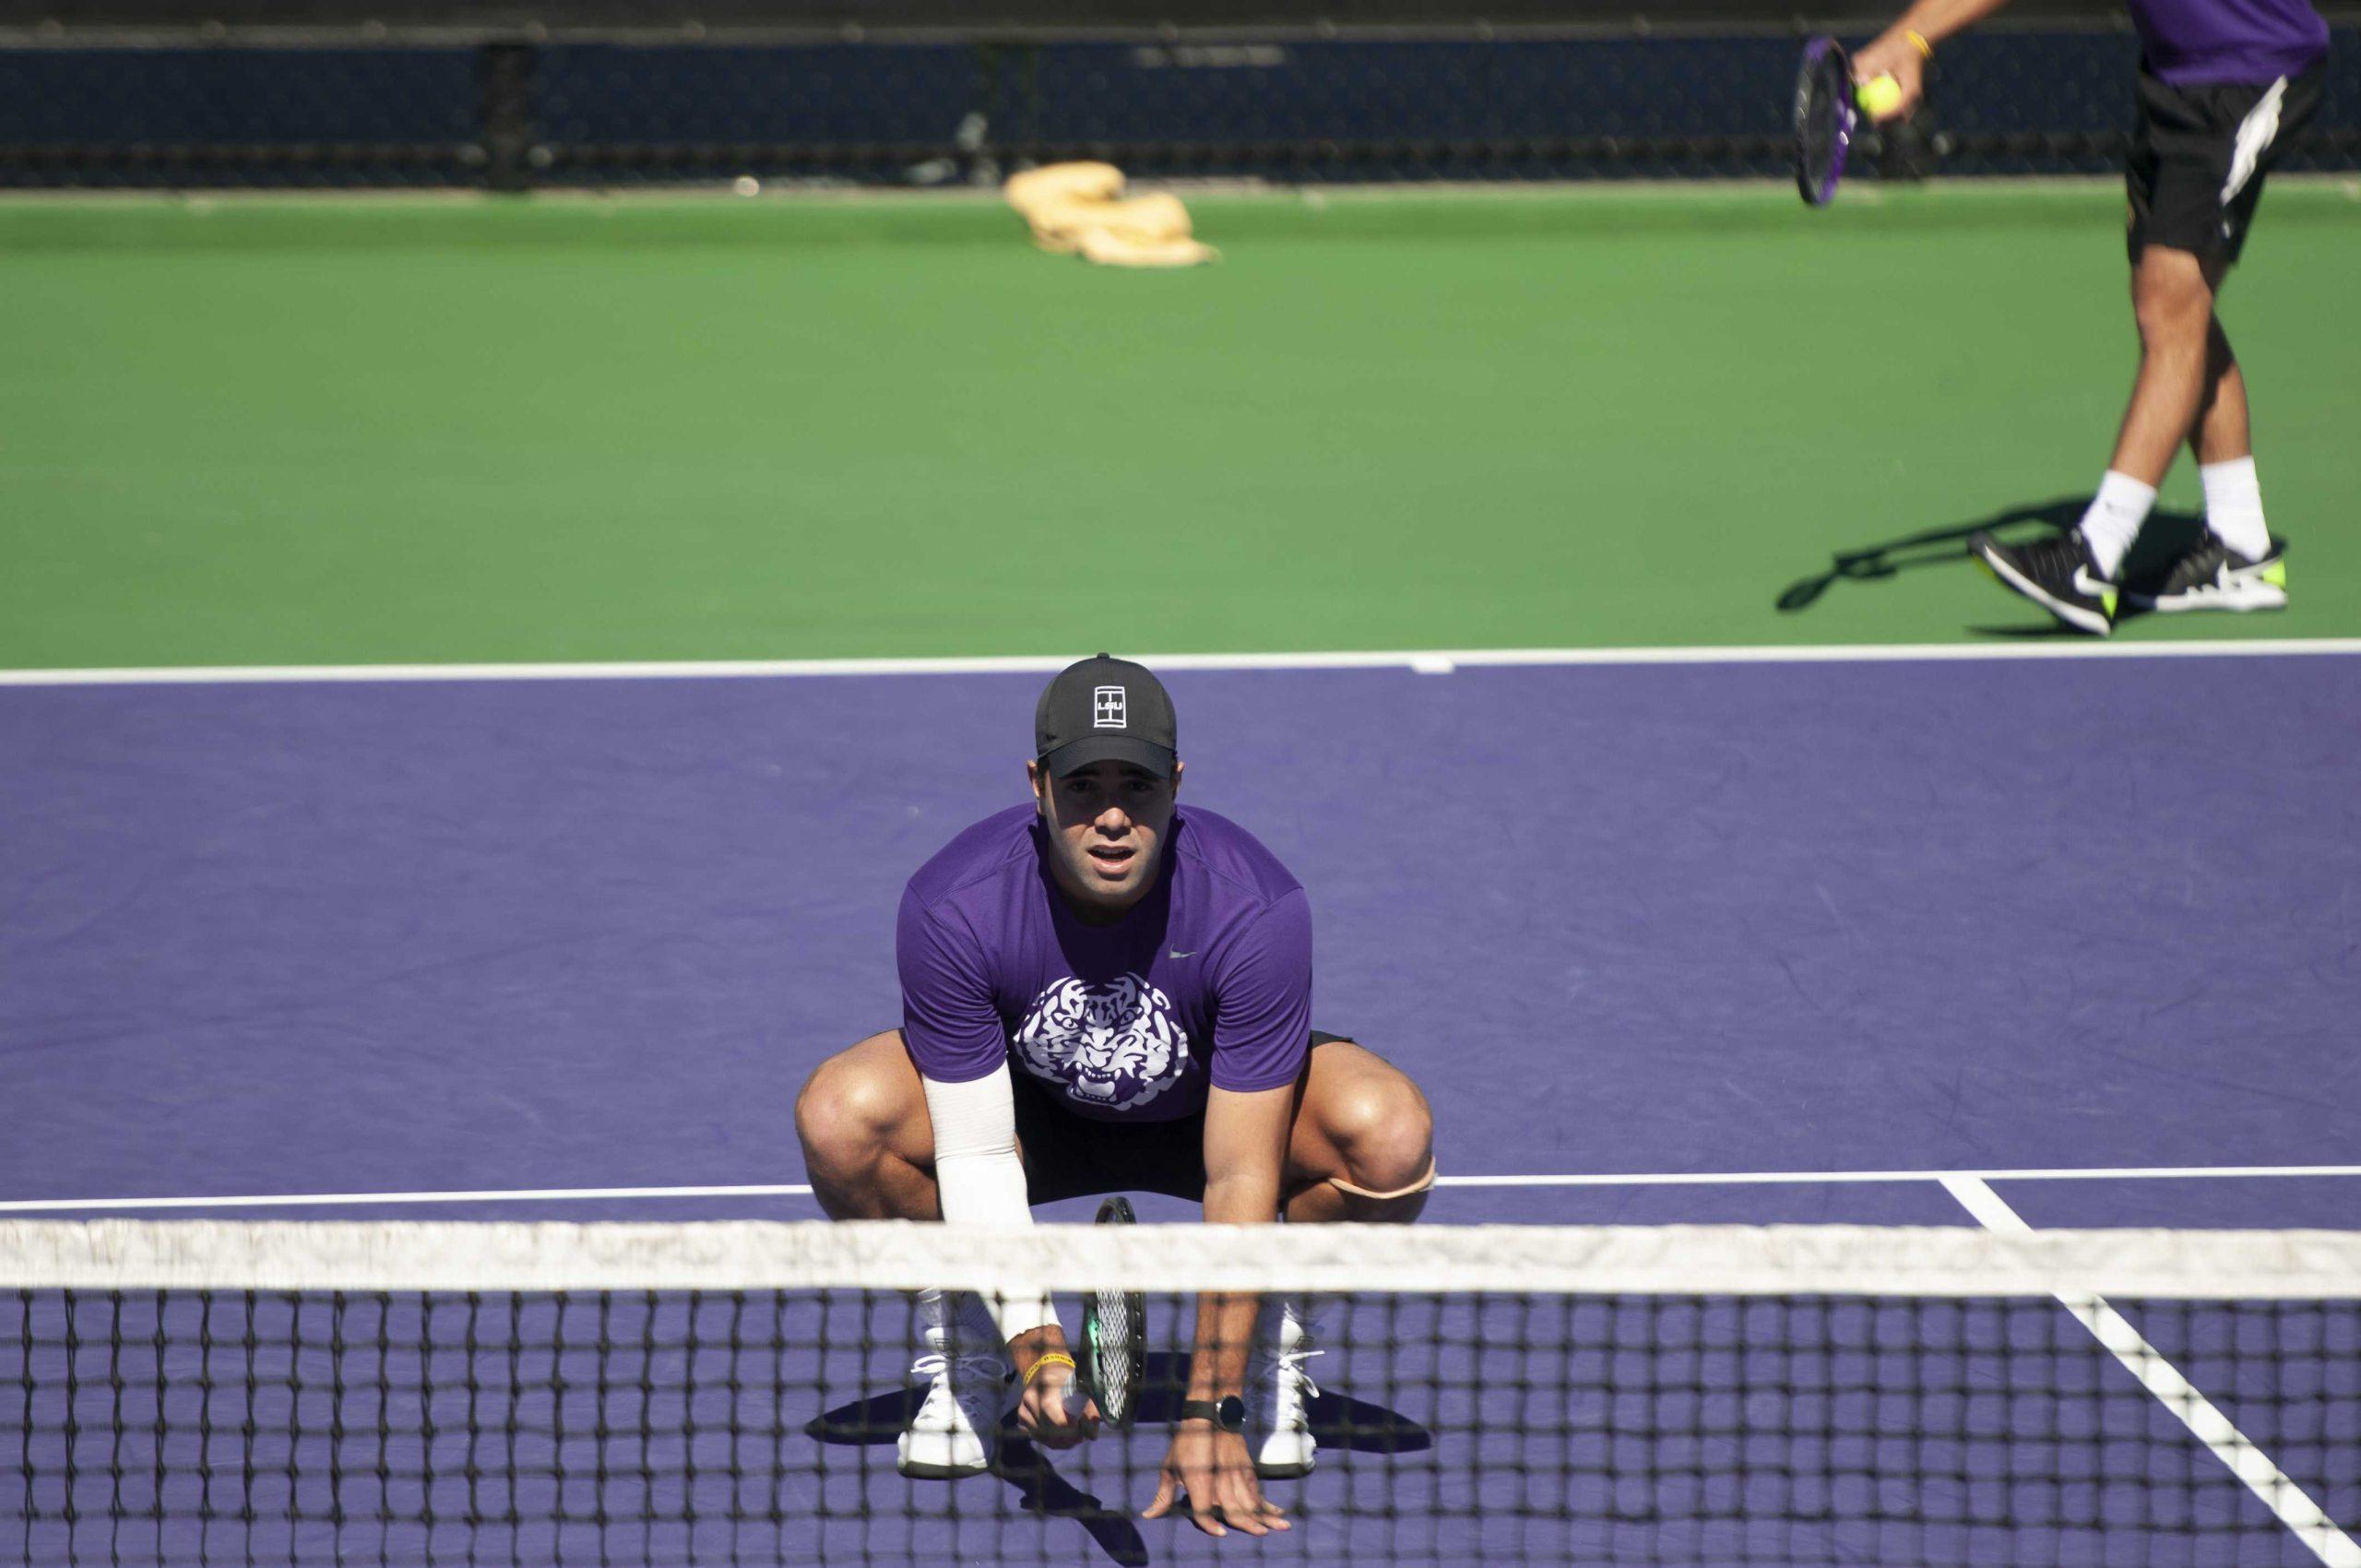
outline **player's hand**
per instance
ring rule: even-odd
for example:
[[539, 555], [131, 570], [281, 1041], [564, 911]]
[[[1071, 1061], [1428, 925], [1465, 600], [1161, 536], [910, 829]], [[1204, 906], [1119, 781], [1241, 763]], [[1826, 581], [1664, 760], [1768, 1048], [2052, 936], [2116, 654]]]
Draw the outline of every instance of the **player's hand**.
[[1029, 1438], [1051, 1449], [1071, 1449], [1096, 1436], [1102, 1417], [1094, 1401], [1087, 1399], [1076, 1384], [1074, 1368], [1060, 1360], [1043, 1366], [1038, 1355], [1025, 1364], [1026, 1383], [1016, 1411], [1017, 1425]]
[[1142, 1517], [1162, 1517], [1177, 1504], [1186, 1504], [1192, 1523], [1209, 1536], [1224, 1537], [1231, 1527], [1257, 1537], [1291, 1527], [1281, 1507], [1263, 1498], [1244, 1435], [1221, 1430], [1209, 1421], [1192, 1419], [1180, 1423], [1162, 1467], [1158, 1492]]
[[1875, 123], [1883, 124], [1907, 115], [1923, 99], [1925, 57], [1900, 30], [1891, 30], [1850, 58], [1855, 87], [1885, 74], [1892, 77], [1901, 92], [1900, 100], [1885, 112], [1872, 116]]

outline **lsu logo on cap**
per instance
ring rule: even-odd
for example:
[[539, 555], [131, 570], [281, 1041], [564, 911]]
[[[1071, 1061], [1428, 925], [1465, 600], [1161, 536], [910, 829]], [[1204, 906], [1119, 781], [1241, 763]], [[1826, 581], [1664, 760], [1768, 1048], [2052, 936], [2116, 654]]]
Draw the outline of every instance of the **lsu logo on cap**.
[[1094, 689], [1094, 729], [1123, 729], [1127, 727], [1126, 707], [1126, 689], [1120, 685], [1101, 685]]

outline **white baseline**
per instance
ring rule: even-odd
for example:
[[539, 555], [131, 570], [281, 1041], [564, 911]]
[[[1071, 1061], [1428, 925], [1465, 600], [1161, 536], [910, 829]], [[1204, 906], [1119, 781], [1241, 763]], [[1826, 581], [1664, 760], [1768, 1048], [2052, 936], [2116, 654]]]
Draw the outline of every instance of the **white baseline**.
[[[1395, 669], [1441, 675], [1461, 668], [2021, 660], [2074, 659], [2127, 659], [2361, 655], [2361, 637], [2144, 643], [2115, 641], [1939, 644], [1526, 648], [1323, 652], [1146, 653], [1139, 660], [1165, 671], [1299, 671]], [[777, 660], [221, 666], [0, 670], [0, 686], [582, 681], [1050, 673], [1073, 661], [1065, 654], [1008, 657], [820, 659]]]

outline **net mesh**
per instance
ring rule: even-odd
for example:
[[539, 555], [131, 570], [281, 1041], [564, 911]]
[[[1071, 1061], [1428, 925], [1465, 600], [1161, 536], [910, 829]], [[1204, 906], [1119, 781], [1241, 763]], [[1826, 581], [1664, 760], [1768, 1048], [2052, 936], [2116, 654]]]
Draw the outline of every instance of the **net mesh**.
[[[0, 1556], [30, 1563], [1208, 1562], [1241, 1552], [1310, 1562], [2361, 1563], [2361, 1233], [2058, 1232], [2017, 1238], [1947, 1229], [1430, 1228], [1423, 1229], [1045, 1227], [1016, 1236], [889, 1225], [643, 1226], [77, 1224], [0, 1224]], [[1006, 1431], [991, 1473], [955, 1481], [904, 1479], [895, 1443], [920, 1403], [908, 1375], [936, 1320], [911, 1289], [961, 1282], [988, 1292], [1051, 1289], [1073, 1328], [1081, 1293], [1112, 1286], [1149, 1291], [1145, 1392], [1136, 1427], [1056, 1453]], [[1189, 1373], [1197, 1288], [1287, 1296], [1314, 1326], [1299, 1394], [1318, 1459], [1310, 1476], [1262, 1483], [1293, 1526], [1259, 1543], [1212, 1540], [1174, 1519], [1145, 1520]], [[1248, 1370], [1258, 1384], [1277, 1358], [1260, 1346]]]

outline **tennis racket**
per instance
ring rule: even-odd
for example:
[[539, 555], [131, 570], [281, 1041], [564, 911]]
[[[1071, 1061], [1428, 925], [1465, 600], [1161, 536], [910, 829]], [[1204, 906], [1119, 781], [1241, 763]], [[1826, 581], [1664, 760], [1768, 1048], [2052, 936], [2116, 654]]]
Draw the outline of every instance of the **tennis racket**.
[[[1121, 1430], [1128, 1430], [1136, 1419], [1145, 1373], [1146, 1310], [1145, 1293], [1101, 1288], [1086, 1300], [1082, 1319], [1079, 1376], [1089, 1397], [1095, 1400], [1104, 1420]], [[1133, 1224], [1136, 1218], [1127, 1200], [1120, 1195], [1104, 1200], [1096, 1217], [1098, 1224]]]
[[1818, 35], [1806, 43], [1797, 75], [1793, 106], [1794, 167], [1798, 189], [1806, 204], [1818, 208], [1832, 201], [1842, 176], [1857, 114], [1849, 58], [1834, 39]]

